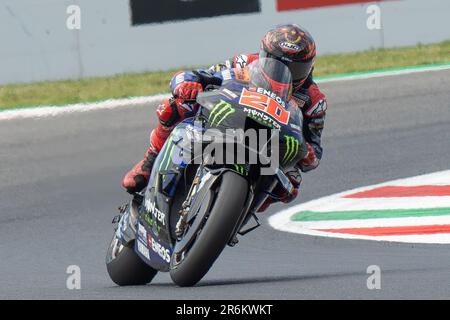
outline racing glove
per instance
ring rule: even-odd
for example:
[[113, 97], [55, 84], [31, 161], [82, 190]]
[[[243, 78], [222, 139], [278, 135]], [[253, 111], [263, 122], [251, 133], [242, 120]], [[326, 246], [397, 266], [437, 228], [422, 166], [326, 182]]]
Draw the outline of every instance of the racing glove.
[[203, 91], [203, 87], [198, 76], [193, 73], [189, 72], [179, 72], [172, 78], [171, 83], [171, 87], [173, 96], [180, 99], [185, 100], [195, 100], [198, 93]]
[[278, 193], [276, 190], [276, 192], [280, 197], [280, 201], [284, 203], [289, 203], [293, 201], [298, 195], [299, 189], [300, 186], [302, 181], [302, 177], [298, 167], [297, 165], [293, 170], [286, 172], [286, 175], [292, 184], [294, 188], [290, 193], [285, 190], [283, 188], [281, 193], [278, 189]]

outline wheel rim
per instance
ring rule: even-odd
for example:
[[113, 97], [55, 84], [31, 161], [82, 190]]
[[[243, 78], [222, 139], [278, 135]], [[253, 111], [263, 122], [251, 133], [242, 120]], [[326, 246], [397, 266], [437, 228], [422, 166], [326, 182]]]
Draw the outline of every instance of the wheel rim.
[[[197, 207], [197, 212], [192, 219], [188, 221], [187, 227], [182, 238], [186, 237], [188, 234], [190, 229], [194, 223], [196, 219], [199, 219], [199, 212], [202, 210], [209, 210], [213, 204], [213, 200], [212, 198], [216, 195], [214, 190], [208, 197], [208, 201], [202, 203], [202, 204], [198, 209]], [[173, 255], [172, 266], [175, 269], [187, 256], [191, 247], [195, 241], [194, 240], [189, 246], [178, 252]], [[200, 234], [208, 218], [206, 215], [201, 222], [201, 226], [197, 229], [195, 234], [191, 234], [189, 238], [197, 238]]]
[[120, 253], [123, 250], [124, 246], [118, 238], [114, 235], [114, 236], [111, 242], [108, 256], [108, 260], [107, 263], [111, 262], [112, 261], [117, 258], [117, 257]]

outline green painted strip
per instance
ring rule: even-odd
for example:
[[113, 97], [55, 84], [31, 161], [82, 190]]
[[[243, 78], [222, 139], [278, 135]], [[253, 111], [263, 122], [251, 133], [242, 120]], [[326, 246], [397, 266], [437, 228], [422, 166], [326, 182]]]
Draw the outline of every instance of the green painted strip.
[[167, 162], [167, 163], [164, 170], [167, 170], [171, 162], [172, 157], [174, 149], [175, 149], [175, 145], [176, 144], [172, 143], [171, 148]]
[[168, 154], [168, 150], [170, 149], [172, 140], [172, 134], [169, 138], [169, 140], [167, 142], [167, 146], [165, 150], [165, 152], [163, 158], [163, 159], [160, 164], [159, 170], [161, 171], [162, 168], [164, 164]]
[[450, 62], [439, 64], [431, 64], [415, 66], [410, 66], [398, 68], [375, 69], [370, 71], [355, 72], [335, 74], [315, 78], [316, 82], [320, 83], [337, 80], [353, 79], [354, 78], [356, 79], [361, 78], [361, 79], [374, 77], [375, 76], [381, 76], [394, 75], [404, 73], [408, 73], [424, 71], [442, 70], [450, 68]]
[[303, 211], [296, 213], [291, 217], [291, 221], [319, 221], [340, 220], [363, 219], [399, 218], [415, 217], [436, 216], [450, 215], [450, 208], [446, 207], [447, 208], [433, 208], [401, 209], [379, 210], [342, 211], [323, 212], [311, 211]]

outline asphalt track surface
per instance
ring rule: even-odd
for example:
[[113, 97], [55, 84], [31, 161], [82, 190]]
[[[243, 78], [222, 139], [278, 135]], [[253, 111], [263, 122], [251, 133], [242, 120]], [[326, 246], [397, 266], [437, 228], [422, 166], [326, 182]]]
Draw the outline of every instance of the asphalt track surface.
[[[105, 270], [104, 255], [112, 233], [110, 221], [116, 213], [116, 207], [128, 198], [119, 185], [122, 175], [144, 153], [150, 128], [155, 125], [154, 106], [145, 105], [136, 107], [73, 114], [41, 119], [20, 119], [0, 122], [0, 298], [74, 299], [78, 298], [109, 299], [121, 298], [130, 299], [295, 299], [362, 298], [367, 299], [394, 298], [450, 298], [450, 245], [405, 244], [324, 238], [285, 233], [273, 230], [263, 218], [264, 226], [242, 239], [236, 248], [227, 248], [208, 274], [195, 288], [179, 288], [173, 285], [168, 274], [159, 274], [150, 286], [119, 288], [111, 282]], [[324, 136], [324, 158], [318, 170], [305, 175], [302, 194], [295, 204], [348, 189], [450, 168], [450, 70], [390, 77], [328, 83], [321, 85], [329, 100], [329, 109]], [[66, 267], [77, 264], [81, 269], [81, 290], [67, 290], [66, 285]], [[366, 268], [377, 264], [381, 269], [381, 290], [368, 290]], [[277, 204], [267, 212], [266, 217], [283, 207]]]

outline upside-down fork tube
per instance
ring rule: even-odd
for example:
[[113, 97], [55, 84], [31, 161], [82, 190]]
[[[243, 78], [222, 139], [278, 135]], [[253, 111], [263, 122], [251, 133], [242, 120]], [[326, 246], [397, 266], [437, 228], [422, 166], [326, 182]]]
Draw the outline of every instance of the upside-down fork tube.
[[[173, 252], [173, 254], [177, 254], [182, 252], [191, 245], [191, 244], [195, 239], [195, 235], [199, 230], [205, 217], [209, 212], [209, 205], [207, 209], [202, 211], [204, 212], [200, 212], [201, 216], [196, 216], [194, 223], [190, 226], [188, 231], [179, 242], [176, 242]], [[220, 180], [220, 176], [226, 171], [222, 170], [219, 174], [212, 174], [210, 181], [206, 182], [203, 187], [205, 190], [209, 190], [216, 182]], [[206, 200], [210, 201], [212, 199], [207, 199], [203, 198], [202, 201], [196, 201], [195, 206], [191, 208], [192, 212], [198, 211], [198, 205], [203, 203]]]

